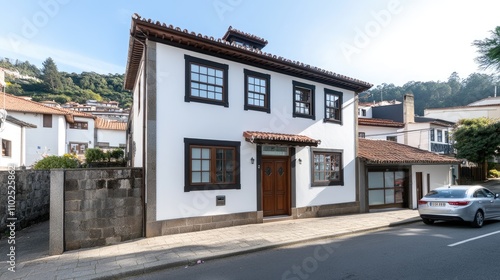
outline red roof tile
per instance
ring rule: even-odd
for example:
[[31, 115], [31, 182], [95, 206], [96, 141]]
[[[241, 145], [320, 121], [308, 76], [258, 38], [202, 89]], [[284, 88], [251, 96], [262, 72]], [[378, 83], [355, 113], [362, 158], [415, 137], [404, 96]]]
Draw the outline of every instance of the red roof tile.
[[113, 121], [107, 120], [100, 118], [96, 118], [95, 123], [95, 127], [99, 129], [114, 130], [120, 130], [125, 131], [127, 127], [127, 123], [123, 122]]
[[434, 153], [391, 141], [359, 138], [359, 145], [358, 156], [366, 161], [370, 163], [387, 164], [457, 164], [462, 161], [449, 156]]
[[406, 125], [405, 124], [401, 122], [396, 122], [392, 120], [383, 119], [371, 118], [359, 118], [358, 121], [358, 125], [376, 126], [391, 127], [398, 127], [402, 128]]
[[244, 131], [243, 135], [247, 141], [254, 143], [281, 144], [285, 144], [301, 146], [318, 146], [321, 142], [320, 140], [316, 140], [304, 135], [287, 134], [277, 133], [264, 132], [250, 131]]

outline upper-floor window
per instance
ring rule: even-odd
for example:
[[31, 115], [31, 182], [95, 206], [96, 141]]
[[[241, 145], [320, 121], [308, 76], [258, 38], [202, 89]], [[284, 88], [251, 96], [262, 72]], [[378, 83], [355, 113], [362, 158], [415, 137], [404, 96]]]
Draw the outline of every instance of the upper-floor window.
[[442, 135], [442, 130], [437, 130], [437, 142], [441, 142], [439, 143], [443, 142]]
[[73, 122], [75, 123], [70, 123], [69, 126], [70, 129], [78, 129], [87, 130], [88, 128], [88, 122]]
[[315, 119], [314, 96], [315, 86], [302, 83], [301, 82], [293, 81], [293, 117], [299, 117], [306, 118]]
[[341, 122], [342, 120], [342, 93], [340, 92], [335, 91], [327, 89], [325, 89], [325, 121], [336, 122]]
[[50, 114], [43, 114], [43, 127], [52, 128], [52, 115]]
[[449, 133], [447, 130], [444, 132], [445, 136], [444, 135], [445, 139], [444, 138], [445, 142], [445, 143], [449, 143]]
[[2, 156], [6, 157], [10, 157], [12, 152], [11, 147], [11, 141], [4, 139], [2, 139]]
[[220, 189], [240, 189], [240, 169], [239, 165], [240, 157], [240, 142], [230, 141], [223, 141], [196, 139], [185, 138], [185, 191]]
[[225, 106], [228, 107], [228, 65], [222, 64], [186, 55], [185, 56], [185, 80], [186, 85], [185, 102], [199, 102]]
[[398, 142], [397, 141], [397, 136], [387, 136], [386, 139], [388, 141]]
[[312, 185], [315, 186], [339, 185], [343, 185], [343, 174], [342, 155], [342, 151], [334, 150], [313, 150], [313, 163], [312, 167], [313, 179]]
[[244, 110], [253, 110], [262, 111], [270, 113], [270, 75], [256, 72], [245, 69], [244, 71], [245, 79], [245, 101]]
[[358, 116], [366, 116], [366, 109], [358, 109]]
[[435, 141], [435, 138], [434, 129], [430, 129], [430, 141]]
[[366, 137], [365, 132], [358, 132], [358, 137], [361, 138], [365, 138]]

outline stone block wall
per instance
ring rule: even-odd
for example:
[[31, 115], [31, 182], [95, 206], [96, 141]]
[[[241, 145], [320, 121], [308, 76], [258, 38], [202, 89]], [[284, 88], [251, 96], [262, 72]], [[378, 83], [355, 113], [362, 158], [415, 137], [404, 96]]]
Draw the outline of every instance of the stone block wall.
[[142, 169], [132, 168], [104, 168], [102, 169], [77, 169], [64, 171], [64, 250], [73, 250], [82, 248], [115, 244], [127, 240], [143, 237], [143, 206], [141, 197], [142, 181]]
[[[6, 232], [8, 222], [14, 221], [13, 219], [7, 220], [7, 218], [15, 218], [16, 226], [17, 230], [27, 227], [35, 223], [41, 222], [49, 219], [50, 199], [50, 171], [44, 170], [13, 170], [9, 171], [0, 171], [0, 233]], [[15, 215], [9, 215], [9, 200], [12, 208], [15, 204]], [[15, 189], [15, 197], [9, 197], [8, 191], [13, 190], [13, 186]]]

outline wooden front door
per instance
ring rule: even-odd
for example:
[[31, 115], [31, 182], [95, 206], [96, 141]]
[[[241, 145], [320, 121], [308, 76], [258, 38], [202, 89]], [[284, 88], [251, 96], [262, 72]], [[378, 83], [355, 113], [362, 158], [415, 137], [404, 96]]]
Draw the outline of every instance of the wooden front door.
[[263, 157], [262, 160], [261, 176], [262, 180], [262, 196], [263, 216], [290, 215], [290, 162], [288, 157]]
[[422, 172], [416, 172], [416, 187], [417, 201], [421, 199], [423, 196], [423, 176]]

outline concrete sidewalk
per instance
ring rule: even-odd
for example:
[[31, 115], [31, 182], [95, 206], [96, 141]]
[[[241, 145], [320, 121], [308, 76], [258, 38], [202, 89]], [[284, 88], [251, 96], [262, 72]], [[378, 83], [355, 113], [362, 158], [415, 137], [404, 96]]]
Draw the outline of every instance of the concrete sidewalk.
[[[0, 252], [0, 279], [92, 279], [119, 278], [165, 268], [194, 264], [198, 259], [203, 261], [283, 246], [313, 240], [327, 238], [388, 227], [413, 222], [420, 221], [417, 210], [397, 210], [320, 218], [290, 220], [240, 226], [150, 238], [144, 238], [109, 246], [65, 252], [58, 256], [50, 256], [39, 254], [32, 254], [28, 257], [23, 258], [22, 251], [17, 251], [15, 272], [9, 271], [7, 251]], [[23, 246], [23, 242], [40, 242], [33, 239], [20, 237], [16, 242], [16, 246]], [[2, 250], [9, 250], [3, 243]]]

